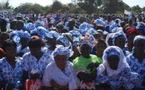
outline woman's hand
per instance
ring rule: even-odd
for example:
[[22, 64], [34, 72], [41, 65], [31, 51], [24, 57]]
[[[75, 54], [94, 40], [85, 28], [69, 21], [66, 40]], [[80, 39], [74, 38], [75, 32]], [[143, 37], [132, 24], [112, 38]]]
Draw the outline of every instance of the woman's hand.
[[13, 90], [14, 89], [14, 85], [12, 84], [7, 84], [6, 86], [6, 90]]
[[68, 85], [64, 86], [59, 85], [58, 83], [53, 80], [50, 81], [50, 82], [53, 88], [57, 90], [68, 90]]

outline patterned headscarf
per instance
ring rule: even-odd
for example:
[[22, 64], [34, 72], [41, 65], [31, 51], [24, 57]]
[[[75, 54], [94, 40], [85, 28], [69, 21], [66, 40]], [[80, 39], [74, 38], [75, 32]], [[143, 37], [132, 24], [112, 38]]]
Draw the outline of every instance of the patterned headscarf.
[[113, 44], [115, 45], [115, 41], [118, 37], [122, 36], [121, 37], [125, 39], [126, 42], [127, 40], [127, 38], [124, 32], [123, 31], [119, 31], [115, 33], [114, 33], [112, 37]]
[[114, 33], [109, 33], [106, 38], [106, 42], [107, 46], [112, 46], [113, 44], [113, 37]]

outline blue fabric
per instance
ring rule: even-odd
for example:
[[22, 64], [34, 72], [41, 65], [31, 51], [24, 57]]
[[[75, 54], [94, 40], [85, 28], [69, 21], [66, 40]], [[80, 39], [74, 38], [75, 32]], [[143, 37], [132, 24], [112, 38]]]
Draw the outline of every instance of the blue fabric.
[[50, 32], [45, 28], [41, 26], [40, 26], [38, 27], [34, 30], [31, 31], [32, 36], [33, 35], [37, 35], [43, 38], [44, 38], [48, 35], [46, 34]]
[[42, 57], [38, 60], [35, 58], [37, 57], [35, 57], [29, 52], [30, 53], [26, 53], [23, 57], [23, 62], [22, 60], [23, 66], [23, 68], [24, 70], [29, 72], [30, 74], [31, 72], [32, 71], [34, 70], [38, 71], [38, 72], [42, 78], [42, 76], [46, 67], [51, 61], [50, 56], [46, 53], [44, 53]]
[[103, 83], [110, 84], [113, 90], [118, 90], [121, 86], [122, 88], [122, 86], [128, 90], [131, 88], [135, 87], [139, 87], [138, 83], [139, 85], [141, 82], [140, 83], [140, 78], [138, 74], [136, 73], [132, 73], [130, 69], [128, 68], [124, 68], [126, 69], [123, 69], [121, 73], [117, 75], [111, 77], [107, 76], [106, 72], [104, 72], [106, 71], [102, 72], [102, 74], [97, 77], [96, 81], [98, 84]]
[[2, 58], [4, 59], [0, 60], [0, 77], [1, 81], [5, 82], [6, 83], [10, 83], [16, 85], [17, 81], [21, 81], [22, 79], [23, 71], [22, 70], [22, 66], [21, 59], [17, 59], [16, 62], [15, 68], [11, 68], [13, 67], [7, 62], [6, 58]]

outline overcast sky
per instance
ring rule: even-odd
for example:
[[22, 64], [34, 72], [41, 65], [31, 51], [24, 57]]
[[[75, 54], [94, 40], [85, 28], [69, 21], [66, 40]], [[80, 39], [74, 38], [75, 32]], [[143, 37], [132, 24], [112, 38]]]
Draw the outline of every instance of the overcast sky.
[[[27, 3], [37, 3], [44, 6], [49, 5], [51, 5], [52, 4], [54, 0], [9, 0], [11, 6], [16, 7], [20, 5], [20, 4]], [[126, 3], [130, 6], [131, 6], [131, 7], [135, 5], [139, 5], [141, 7], [145, 7], [145, 0], [122, 0]], [[69, 3], [73, 0], [57, 0], [60, 1], [65, 4], [68, 3]], [[0, 0], [0, 2], [5, 2], [8, 0]]]

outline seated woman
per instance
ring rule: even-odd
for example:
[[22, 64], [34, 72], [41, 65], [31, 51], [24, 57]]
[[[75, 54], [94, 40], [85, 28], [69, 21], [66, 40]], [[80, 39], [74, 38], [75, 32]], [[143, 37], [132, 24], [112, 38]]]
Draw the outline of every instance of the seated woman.
[[104, 50], [107, 48], [107, 45], [104, 40], [100, 39], [98, 40], [97, 40], [95, 45], [96, 51], [95, 55], [97, 56], [99, 61], [102, 63], [102, 58]]
[[123, 50], [125, 56], [129, 55], [130, 53], [125, 46], [125, 45], [127, 41], [127, 39], [125, 33], [123, 31], [119, 31], [115, 33], [114, 32], [113, 39], [113, 46], [117, 46]]
[[131, 54], [127, 56], [127, 61], [129, 65], [130, 66], [132, 71], [138, 73], [141, 77], [143, 81], [143, 85], [145, 88], [145, 37], [140, 35], [139, 35], [135, 37], [133, 44], [134, 44], [133, 49]]
[[22, 84], [21, 82], [22, 80], [22, 75], [23, 73], [21, 60], [20, 58], [16, 58], [16, 44], [12, 41], [8, 39], [9, 40], [6, 40], [3, 44], [3, 48], [5, 52], [5, 57], [0, 60], [0, 90], [13, 90], [17, 84], [17, 83]]
[[28, 44], [30, 51], [31, 52], [29, 52], [25, 54], [24, 54], [22, 62], [23, 64], [24, 75], [23, 79], [25, 80], [29, 78], [29, 79], [34, 77], [30, 75], [32, 75], [32, 73], [30, 72], [36, 71], [38, 72], [37, 75], [39, 78], [40, 79], [42, 79], [42, 77], [44, 73], [44, 71], [46, 67], [51, 61], [49, 58], [51, 57], [46, 53], [43, 52], [41, 48], [42, 48], [42, 39], [40, 37], [36, 36], [32, 36], [31, 39]]
[[126, 61], [126, 59], [122, 50], [118, 47], [114, 46], [112, 46], [108, 47], [104, 52], [103, 57], [103, 63], [98, 67], [97, 72], [97, 76], [96, 80], [97, 84], [98, 85], [100, 89], [106, 90], [110, 89], [117, 90], [122, 90], [126, 89], [128, 90], [140, 87], [141, 83], [140, 85], [141, 82], [137, 73], [132, 73], [128, 64]]
[[71, 50], [67, 48], [60, 45], [61, 46], [57, 46], [57, 47], [52, 54], [52, 58], [54, 61], [47, 65], [43, 78], [43, 90], [55, 90], [53, 89], [58, 90], [73, 90], [77, 89], [77, 80], [76, 75], [73, 69], [72, 62], [71, 64], [68, 60], [68, 58], [71, 56], [72, 52]]

